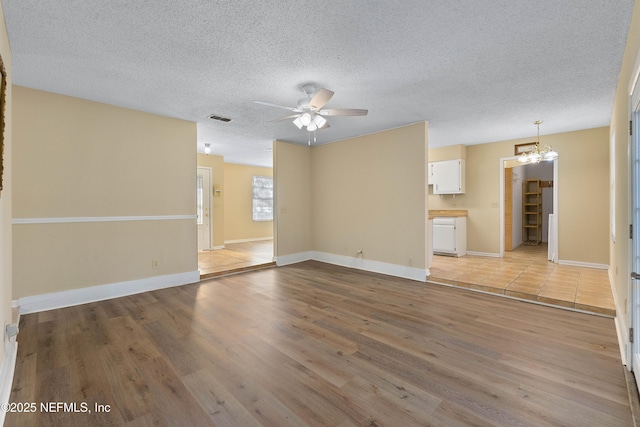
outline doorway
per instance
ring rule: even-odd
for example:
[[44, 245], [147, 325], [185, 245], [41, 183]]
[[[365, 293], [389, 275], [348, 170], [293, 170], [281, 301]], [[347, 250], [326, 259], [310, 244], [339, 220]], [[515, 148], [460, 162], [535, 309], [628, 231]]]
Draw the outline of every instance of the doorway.
[[270, 267], [273, 260], [273, 221], [256, 221], [254, 217], [255, 205], [253, 201], [255, 194], [252, 184], [252, 176], [271, 176], [271, 168], [229, 163], [224, 162], [223, 156], [211, 155], [199, 155], [196, 172], [197, 182], [196, 188], [197, 194], [197, 241], [198, 267], [201, 279], [252, 269]]
[[506, 251], [514, 250], [524, 242], [523, 231], [523, 181], [530, 179], [540, 180], [542, 208], [541, 216], [542, 218], [541, 241], [548, 244], [548, 259], [558, 264], [558, 233], [557, 226], [558, 220], [557, 199], [558, 185], [558, 160], [523, 165], [517, 162], [517, 157], [500, 158], [500, 257], [504, 257]]
[[197, 183], [196, 190], [197, 212], [197, 237], [198, 251], [207, 250], [211, 249], [212, 236], [211, 211], [211, 169], [204, 167], [197, 167]]

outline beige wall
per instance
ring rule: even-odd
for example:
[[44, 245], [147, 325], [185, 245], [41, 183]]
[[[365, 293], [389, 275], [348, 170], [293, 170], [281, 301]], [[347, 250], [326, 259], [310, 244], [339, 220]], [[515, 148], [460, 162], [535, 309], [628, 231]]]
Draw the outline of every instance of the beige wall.
[[[609, 158], [608, 149], [609, 127], [541, 136], [541, 142], [551, 145], [559, 154], [558, 204], [559, 260], [570, 261], [609, 265], [608, 240], [608, 206]], [[469, 213], [467, 224], [467, 246], [469, 251], [492, 253], [500, 253], [499, 184], [500, 158], [514, 156], [514, 144], [530, 142], [531, 138], [468, 146], [466, 150], [466, 194], [454, 196], [441, 196], [430, 194], [429, 199], [430, 209], [466, 209]], [[437, 148], [429, 153], [431, 159], [440, 157]]]
[[[212, 196], [211, 200], [212, 206], [212, 236], [213, 234], [212, 245], [215, 248], [220, 248], [224, 246], [225, 238], [225, 197], [226, 193], [225, 188], [224, 158], [222, 156], [201, 154], [197, 154], [197, 166], [210, 168], [212, 172]], [[218, 196], [213, 194], [216, 187], [221, 190]]]
[[466, 151], [467, 147], [463, 145], [459, 144], [456, 145], [438, 148], [429, 150], [429, 162], [433, 162], [447, 160], [462, 159], [466, 159]]
[[362, 259], [416, 268], [426, 268], [426, 213], [428, 209], [426, 203], [427, 124], [425, 122], [311, 148], [278, 141], [274, 143], [274, 167], [276, 191], [276, 212], [275, 253], [277, 257], [314, 251], [343, 256], [357, 257], [357, 249], [363, 249]]
[[275, 205], [274, 256], [279, 257], [306, 252], [313, 250], [311, 232], [312, 219], [311, 200], [311, 148], [279, 141], [274, 141], [274, 163]]
[[417, 268], [425, 268], [425, 243], [426, 225], [425, 220], [426, 144], [427, 126], [425, 122], [367, 135], [312, 148], [312, 179], [313, 246], [315, 251], [347, 256], [357, 257], [357, 249], [363, 249], [362, 258], [370, 260]]
[[[13, 219], [51, 218], [164, 216], [173, 215], [195, 215], [196, 125], [192, 123], [16, 86], [14, 90], [14, 132], [16, 143], [13, 155]], [[195, 219], [174, 220], [82, 222], [35, 224], [15, 224], [13, 242], [14, 298], [198, 270]], [[153, 259], [160, 261], [159, 268], [152, 269]]]
[[224, 229], [225, 241], [247, 240], [273, 237], [273, 221], [252, 221], [252, 176], [259, 176], [273, 177], [273, 169], [271, 168], [225, 163], [224, 168], [225, 192], [225, 218]]
[[[629, 183], [631, 179], [628, 165], [629, 139], [628, 133], [629, 111], [629, 86], [632, 80], [632, 73], [637, 59], [640, 55], [640, 2], [635, 2], [630, 29], [619, 79], [610, 126], [612, 138], [609, 145], [615, 149], [615, 181], [613, 214], [615, 215], [615, 228], [616, 242], [609, 240], [609, 252], [611, 260], [609, 274], [613, 281], [614, 296], [618, 305], [618, 319], [621, 331], [626, 331], [630, 324], [630, 313], [628, 300], [630, 279], [629, 274], [631, 270], [629, 263], [630, 254], [629, 249], [628, 228], [631, 221], [629, 214]], [[606, 183], [613, 184], [608, 179]]]
[[[3, 189], [0, 193], [0, 318], [4, 325], [11, 323], [12, 317], [11, 311], [12, 291], [12, 227], [11, 223], [12, 213], [12, 156], [13, 152], [12, 133], [12, 75], [11, 56], [3, 12], [0, 4], [0, 52], [7, 75], [6, 103], [5, 110], [4, 147], [3, 163], [4, 167], [3, 178]], [[0, 350], [0, 365], [5, 355], [5, 345]]]

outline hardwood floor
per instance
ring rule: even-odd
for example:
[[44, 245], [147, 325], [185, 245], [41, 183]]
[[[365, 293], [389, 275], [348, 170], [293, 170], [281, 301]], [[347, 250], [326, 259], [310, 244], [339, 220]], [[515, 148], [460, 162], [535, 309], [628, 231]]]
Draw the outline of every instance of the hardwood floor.
[[[384, 276], [310, 261], [285, 267], [260, 270], [112, 300], [23, 316], [20, 327], [18, 359], [10, 402], [75, 402], [80, 406], [86, 402], [92, 413], [7, 413], [6, 425], [40, 425], [279, 426], [632, 426], [632, 421], [613, 319], [495, 297], [466, 290]], [[94, 404], [109, 405], [110, 412], [94, 412]]]
[[209, 278], [248, 270], [275, 266], [273, 259], [273, 239], [267, 240], [225, 244], [225, 248], [214, 250], [198, 252], [198, 267], [201, 279]]

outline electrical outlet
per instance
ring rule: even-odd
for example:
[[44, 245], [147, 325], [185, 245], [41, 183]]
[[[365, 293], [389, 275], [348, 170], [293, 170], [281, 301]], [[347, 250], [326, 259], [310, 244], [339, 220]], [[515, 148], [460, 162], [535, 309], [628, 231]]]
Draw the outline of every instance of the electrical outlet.
[[152, 268], [154, 269], [158, 269], [160, 268], [160, 264], [159, 260], [155, 259], [152, 259]]

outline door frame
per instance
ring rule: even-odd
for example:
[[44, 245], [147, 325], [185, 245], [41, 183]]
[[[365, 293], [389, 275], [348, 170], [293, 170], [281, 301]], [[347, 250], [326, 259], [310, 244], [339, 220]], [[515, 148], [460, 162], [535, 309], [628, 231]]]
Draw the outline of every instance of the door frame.
[[[554, 253], [552, 262], [559, 263], [558, 250], [559, 244], [558, 237], [559, 211], [558, 207], [559, 169], [559, 155], [553, 162], [553, 213], [555, 216], [555, 225], [552, 230], [553, 236], [553, 247], [551, 248], [553, 255]], [[503, 259], [505, 250], [505, 236], [504, 232], [505, 222], [504, 217], [505, 213], [504, 198], [505, 189], [504, 176], [504, 165], [505, 161], [513, 160], [517, 160], [518, 156], [512, 156], [508, 157], [503, 157], [499, 159], [500, 190], [499, 199], [499, 212], [500, 224], [499, 228], [500, 238], [500, 248], [499, 257]], [[549, 228], [553, 225], [549, 224]]]
[[210, 250], [214, 248], [213, 241], [213, 212], [212, 208], [213, 200], [213, 188], [212, 177], [213, 175], [211, 167], [201, 166], [197, 166], [196, 178], [201, 169], [208, 174], [209, 179], [208, 180], [209, 185], [207, 189], [203, 188], [203, 192], [207, 191], [209, 195], [209, 204], [208, 208], [209, 214], [208, 218], [209, 226], [209, 247], [202, 250]]
[[628, 312], [628, 323], [633, 332], [631, 336], [633, 342], [628, 342], [626, 354], [628, 369], [634, 372], [636, 384], [640, 383], [640, 334], [640, 279], [634, 279], [630, 276], [632, 272], [640, 273], [640, 262], [636, 261], [640, 251], [640, 238], [639, 234], [640, 228], [640, 215], [636, 206], [640, 207], [640, 185], [637, 181], [640, 177], [640, 169], [637, 165], [637, 160], [640, 156], [640, 108], [640, 54], [636, 60], [633, 76], [630, 83], [629, 92], [629, 118], [632, 128], [631, 134], [628, 138], [628, 181], [628, 208], [629, 222], [633, 228], [633, 232], [628, 244], [628, 269], [627, 273], [628, 287], [628, 298], [630, 305]]

